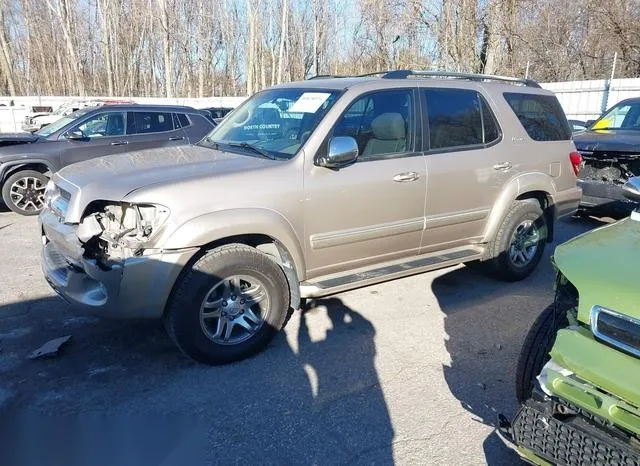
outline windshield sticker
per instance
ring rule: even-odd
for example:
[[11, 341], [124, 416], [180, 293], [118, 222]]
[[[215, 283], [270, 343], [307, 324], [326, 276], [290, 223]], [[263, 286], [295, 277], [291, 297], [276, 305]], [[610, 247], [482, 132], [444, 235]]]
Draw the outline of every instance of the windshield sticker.
[[301, 96], [288, 110], [288, 112], [311, 113], [315, 113], [329, 97], [332, 94], [328, 93], [305, 92]]

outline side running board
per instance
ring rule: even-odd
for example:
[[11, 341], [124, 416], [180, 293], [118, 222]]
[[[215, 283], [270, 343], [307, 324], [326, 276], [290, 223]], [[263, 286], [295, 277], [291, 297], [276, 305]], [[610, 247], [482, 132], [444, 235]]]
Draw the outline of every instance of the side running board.
[[320, 278], [315, 281], [301, 283], [300, 288], [302, 298], [321, 297], [356, 288], [415, 274], [437, 269], [448, 266], [481, 258], [484, 252], [482, 248], [466, 248], [410, 260], [406, 262], [394, 263], [347, 274]]

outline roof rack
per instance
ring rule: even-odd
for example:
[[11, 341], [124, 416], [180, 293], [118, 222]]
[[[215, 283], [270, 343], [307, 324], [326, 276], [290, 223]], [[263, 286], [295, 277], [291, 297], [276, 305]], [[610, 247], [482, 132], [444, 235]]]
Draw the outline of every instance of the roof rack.
[[395, 71], [380, 71], [374, 72], [364, 74], [356, 75], [333, 75], [329, 74], [317, 75], [307, 78], [307, 80], [319, 79], [336, 78], [357, 78], [374, 76], [381, 75], [383, 76], [389, 73], [393, 73]]
[[382, 79], [406, 79], [410, 77], [439, 78], [461, 79], [481, 82], [488, 81], [493, 81], [504, 82], [523, 85], [529, 87], [541, 88], [541, 87], [535, 80], [510, 77], [492, 75], [439, 71], [426, 71], [404, 70], [395, 70], [391, 71], [383, 71], [351, 76], [319, 75], [308, 79], [331, 78], [342, 78], [353, 77], [351, 78], [374, 76], [380, 75]]

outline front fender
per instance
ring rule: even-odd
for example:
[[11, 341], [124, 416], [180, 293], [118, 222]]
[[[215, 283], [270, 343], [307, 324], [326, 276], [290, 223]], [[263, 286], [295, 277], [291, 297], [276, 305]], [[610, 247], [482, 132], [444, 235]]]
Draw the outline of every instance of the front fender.
[[178, 249], [192, 247], [201, 247], [210, 243], [234, 236], [257, 234], [267, 236], [279, 242], [288, 252], [299, 276], [303, 279], [306, 269], [300, 240], [290, 222], [278, 212], [272, 210], [257, 208], [247, 208], [213, 212], [195, 218], [186, 222], [170, 234], [162, 249]]
[[56, 166], [51, 161], [38, 158], [33, 158], [27, 155], [5, 162], [0, 163], [0, 180], [4, 180], [8, 176], [18, 170], [22, 167], [28, 165], [45, 165], [53, 174], [56, 170]]
[[489, 216], [482, 242], [489, 242], [494, 238], [501, 223], [512, 203], [521, 195], [530, 192], [536, 191], [545, 193], [553, 198], [556, 193], [556, 189], [552, 180], [549, 176], [539, 172], [532, 172], [520, 175], [510, 180], [503, 189], [499, 197], [494, 204]]

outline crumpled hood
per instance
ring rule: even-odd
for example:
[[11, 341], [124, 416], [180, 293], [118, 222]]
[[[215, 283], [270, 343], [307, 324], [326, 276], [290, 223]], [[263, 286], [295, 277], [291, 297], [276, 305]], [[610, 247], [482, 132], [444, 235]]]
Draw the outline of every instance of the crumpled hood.
[[558, 268], [577, 289], [579, 293], [579, 319], [586, 324], [590, 323], [589, 315], [592, 306], [597, 304], [640, 320], [640, 222], [627, 218], [613, 224], [602, 227], [579, 236], [557, 247], [554, 254], [554, 262]]
[[88, 203], [98, 199], [118, 201], [134, 191], [148, 186], [177, 183], [181, 181], [215, 177], [263, 167], [274, 162], [266, 159], [220, 151], [200, 146], [176, 146], [105, 156], [70, 165], [57, 172], [53, 178], [56, 183], [72, 193], [72, 200], [69, 206], [67, 221], [75, 223]]
[[628, 152], [632, 154], [640, 154], [640, 131], [632, 130], [588, 130], [580, 133], [574, 134], [573, 139], [578, 150], [604, 152], [608, 151], [623, 152]]

